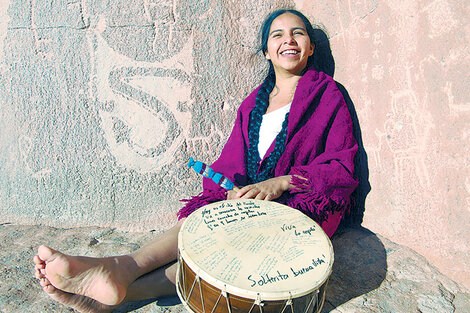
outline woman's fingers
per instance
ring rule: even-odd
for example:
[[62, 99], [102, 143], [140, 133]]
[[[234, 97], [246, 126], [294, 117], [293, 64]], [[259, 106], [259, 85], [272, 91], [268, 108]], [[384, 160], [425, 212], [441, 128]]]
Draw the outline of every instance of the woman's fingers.
[[279, 197], [279, 196], [276, 191], [270, 190], [273, 188], [266, 183], [259, 183], [257, 184], [249, 185], [242, 188], [237, 193], [235, 198], [250, 199], [265, 200], [270, 201], [268, 200], [273, 200]]
[[[245, 186], [237, 190], [231, 190], [227, 192], [227, 199], [257, 199], [270, 201], [278, 198], [286, 191], [290, 188], [291, 176], [282, 176], [274, 178], [262, 182]], [[300, 179], [307, 180], [304, 178], [299, 176]]]
[[265, 198], [262, 200], [270, 201], [275, 199], [278, 197], [275, 197], [275, 195], [271, 193], [269, 194], [267, 194]]
[[264, 200], [265, 196], [266, 196], [263, 192], [259, 192], [256, 196], [255, 199], [258, 200]]
[[245, 186], [239, 190], [236, 194], [236, 198], [241, 198], [248, 192], [253, 188], [253, 185], [248, 185], [246, 186]]
[[237, 192], [237, 196], [238, 198], [247, 199], [252, 199], [256, 197], [260, 192], [261, 190], [257, 187], [256, 183], [255, 185], [249, 185], [242, 188], [241, 188], [239, 192]]
[[236, 195], [238, 194], [233, 190], [229, 190], [228, 192], [227, 190], [227, 200], [237, 199]]
[[252, 199], [256, 197], [260, 192], [260, 190], [258, 188], [254, 187], [247, 191], [241, 198], [244, 199]]
[[256, 184], [248, 185], [243, 187], [236, 193], [235, 198], [249, 199], [270, 200], [274, 200], [281, 196], [283, 192], [287, 190], [289, 185], [290, 180], [290, 176], [284, 176], [267, 180]]

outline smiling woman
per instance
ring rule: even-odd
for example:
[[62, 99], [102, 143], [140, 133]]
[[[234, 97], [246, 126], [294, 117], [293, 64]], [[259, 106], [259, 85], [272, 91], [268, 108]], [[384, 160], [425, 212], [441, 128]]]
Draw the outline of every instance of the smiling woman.
[[[358, 147], [352, 133], [352, 124], [348, 109], [340, 91], [331, 77], [313, 67], [314, 44], [313, 29], [307, 18], [300, 12], [293, 10], [280, 10], [272, 13], [262, 25], [260, 49], [268, 59], [269, 70], [264, 82], [249, 95], [240, 105], [232, 132], [219, 157], [211, 167], [214, 171], [221, 173], [240, 187], [238, 192], [225, 190], [208, 178], [204, 178], [203, 192], [186, 201], [186, 205], [178, 212], [180, 221], [172, 228], [145, 246], [131, 254], [106, 258], [95, 258], [70, 256], [41, 245], [34, 260], [37, 277], [46, 292], [55, 300], [78, 310], [87, 312], [110, 311], [117, 305], [124, 302], [154, 298], [176, 294], [175, 283], [176, 276], [177, 238], [184, 218], [208, 204], [227, 199], [254, 199], [274, 201], [287, 205], [300, 211], [317, 222], [330, 237], [334, 234], [341, 220], [349, 208], [351, 194], [357, 186], [357, 181], [353, 178], [354, 170], [353, 158]], [[281, 113], [281, 117], [270, 121], [268, 132], [260, 130], [266, 115], [271, 112]], [[311, 230], [294, 230], [296, 234], [303, 235]], [[267, 277], [266, 281], [272, 281], [277, 277]], [[267, 152], [259, 148], [268, 146]], [[214, 215], [213, 224], [219, 222]]]
[[290, 13], [285, 13], [275, 19], [271, 25], [265, 53], [266, 59], [271, 61], [275, 72], [276, 76], [289, 74], [300, 75], [307, 65], [308, 58], [313, 55], [314, 50], [314, 46], [307, 32], [305, 24], [297, 15]]
[[[262, 25], [260, 49], [266, 57], [269, 66], [268, 73], [263, 83], [250, 94], [240, 106], [233, 130], [218, 160], [211, 166], [215, 171], [220, 172], [241, 188], [238, 192], [224, 190], [205, 178], [203, 193], [188, 200], [184, 208], [178, 213], [180, 218], [186, 217], [200, 207], [219, 200], [242, 198], [277, 201], [298, 209], [310, 216], [318, 222], [329, 236], [333, 235], [340, 221], [350, 206], [350, 195], [357, 185], [357, 181], [353, 177], [354, 168], [353, 161], [357, 145], [352, 133], [352, 124], [348, 109], [341, 94], [332, 78], [314, 68], [313, 59], [315, 46], [313, 26], [303, 14], [294, 10], [279, 10], [272, 13]], [[274, 140], [266, 143], [267, 138], [261, 128], [268, 113], [276, 112], [288, 107], [278, 122], [277, 134]], [[267, 144], [269, 147], [265, 155], [261, 148]]]

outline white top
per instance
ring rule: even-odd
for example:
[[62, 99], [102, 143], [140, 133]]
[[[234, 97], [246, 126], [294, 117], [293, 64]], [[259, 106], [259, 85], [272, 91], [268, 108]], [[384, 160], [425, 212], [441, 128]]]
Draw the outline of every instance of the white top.
[[278, 134], [282, 128], [282, 124], [285, 118], [286, 114], [290, 111], [291, 103], [278, 109], [263, 115], [262, 122], [260, 128], [258, 149], [260, 157], [260, 159], [263, 159], [266, 153]]
[[199, 277], [217, 288], [245, 298], [256, 299], [258, 295], [264, 300], [278, 300], [299, 297], [309, 293], [322, 285], [330, 276], [334, 259], [332, 244], [320, 226], [300, 211], [278, 203], [269, 201], [236, 199], [213, 203], [203, 207], [192, 213], [184, 222], [179, 233], [178, 244], [180, 255], [186, 263]]

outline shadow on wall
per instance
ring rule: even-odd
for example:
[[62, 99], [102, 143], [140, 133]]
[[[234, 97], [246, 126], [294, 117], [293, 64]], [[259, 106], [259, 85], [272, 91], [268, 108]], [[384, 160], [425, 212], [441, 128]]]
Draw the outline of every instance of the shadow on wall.
[[[363, 219], [365, 207], [365, 200], [371, 189], [369, 181], [369, 175], [368, 160], [362, 139], [362, 134], [354, 104], [351, 99], [345, 87], [337, 82], [337, 86], [343, 95], [349, 110], [352, 119], [354, 136], [358, 144], [358, 150], [355, 157], [355, 177], [360, 183], [352, 195], [354, 201], [354, 205], [351, 210], [350, 214], [342, 221], [340, 228], [349, 227], [357, 227], [361, 225]], [[324, 31], [320, 29], [314, 29], [315, 44], [314, 65], [316, 69], [325, 73], [334, 78], [335, 66], [334, 59], [331, 52], [330, 43], [328, 37]]]
[[[382, 243], [375, 234], [360, 226], [363, 220], [365, 208], [365, 200], [371, 189], [369, 178], [369, 172], [367, 155], [363, 145], [361, 128], [354, 105], [345, 87], [337, 82], [337, 86], [343, 95], [349, 110], [352, 119], [354, 136], [358, 144], [358, 150], [355, 157], [355, 177], [360, 183], [352, 195], [354, 203], [350, 213], [343, 220], [337, 232], [332, 239], [335, 256], [335, 261], [327, 289], [325, 306], [321, 312], [328, 312], [352, 299], [367, 293], [378, 288], [385, 279], [387, 269], [386, 252]], [[315, 29], [315, 45], [314, 65], [316, 69], [334, 77], [335, 63], [331, 51], [329, 40], [324, 31], [320, 29]]]

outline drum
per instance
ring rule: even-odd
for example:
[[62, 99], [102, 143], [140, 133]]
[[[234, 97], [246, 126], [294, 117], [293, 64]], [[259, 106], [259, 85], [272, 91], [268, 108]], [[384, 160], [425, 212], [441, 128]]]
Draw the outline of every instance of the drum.
[[299, 211], [275, 202], [237, 199], [218, 202], [200, 208], [189, 216], [182, 225], [178, 238], [177, 293], [183, 304], [190, 312], [203, 313], [279, 312], [320, 312], [324, 302], [326, 285], [332, 270], [333, 260], [333, 247], [328, 237], [317, 223]]

